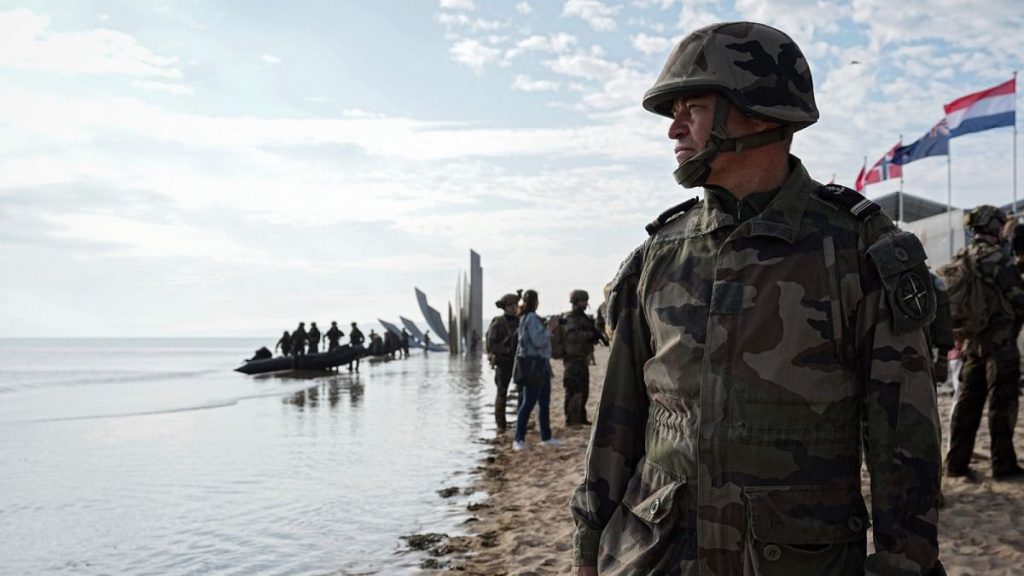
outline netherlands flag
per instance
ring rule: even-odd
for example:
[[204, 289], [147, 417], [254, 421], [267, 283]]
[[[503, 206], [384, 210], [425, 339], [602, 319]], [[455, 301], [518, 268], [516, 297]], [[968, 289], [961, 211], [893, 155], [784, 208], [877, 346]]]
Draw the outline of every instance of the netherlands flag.
[[1016, 80], [1015, 78], [994, 87], [962, 97], [945, 105], [946, 121], [951, 137], [1015, 124], [1015, 108], [1016, 101], [1015, 88]]

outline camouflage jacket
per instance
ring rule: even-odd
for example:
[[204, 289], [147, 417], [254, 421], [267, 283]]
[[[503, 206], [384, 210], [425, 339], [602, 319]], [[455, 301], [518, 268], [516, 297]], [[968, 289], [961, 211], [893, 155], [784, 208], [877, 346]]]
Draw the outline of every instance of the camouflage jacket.
[[992, 304], [989, 310], [989, 318], [986, 328], [973, 340], [965, 340], [964, 349], [969, 353], [985, 355], [990, 354], [993, 350], [1014, 344], [1020, 329], [1020, 322], [1024, 320], [1024, 284], [1016, 265], [999, 246], [975, 238], [966, 248], [983, 280], [982, 284], [985, 288], [986, 300]]
[[570, 311], [560, 315], [558, 325], [552, 337], [552, 346], [559, 351], [552, 354], [556, 358], [587, 358], [593, 353], [595, 345], [601, 340], [601, 334], [598, 330], [594, 319], [583, 312], [577, 313]]
[[[574, 565], [597, 565], [601, 574], [799, 575], [944, 573], [938, 560], [936, 499], [940, 480], [939, 421], [923, 327], [932, 317], [935, 305], [919, 240], [898, 230], [875, 206], [850, 190], [814, 183], [796, 158], [791, 158], [792, 174], [763, 212], [737, 226], [706, 190], [704, 201], [667, 223], [626, 259], [616, 279], [608, 307], [614, 334], [600, 405], [587, 454], [584, 479], [569, 502], [575, 522]], [[860, 490], [862, 442], [871, 480], [871, 519]], [[866, 532], [873, 518], [876, 552], [866, 558]]]
[[517, 316], [500, 315], [493, 318], [487, 330], [485, 343], [487, 353], [512, 361], [516, 353], [518, 342], [518, 332], [519, 320]]

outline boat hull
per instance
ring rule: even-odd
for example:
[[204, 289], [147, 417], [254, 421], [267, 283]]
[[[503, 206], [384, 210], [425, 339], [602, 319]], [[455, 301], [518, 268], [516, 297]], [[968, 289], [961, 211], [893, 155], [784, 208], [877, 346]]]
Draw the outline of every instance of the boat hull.
[[344, 345], [328, 352], [288, 357], [281, 356], [268, 359], [249, 361], [234, 370], [248, 375], [291, 370], [303, 370], [307, 371], [326, 370], [349, 363], [368, 354], [363, 346]]

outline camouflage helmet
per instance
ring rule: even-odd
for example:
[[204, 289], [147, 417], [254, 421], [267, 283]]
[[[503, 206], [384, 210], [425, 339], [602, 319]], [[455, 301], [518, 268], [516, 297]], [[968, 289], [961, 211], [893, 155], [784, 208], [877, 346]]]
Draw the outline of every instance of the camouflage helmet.
[[1000, 209], [991, 205], [979, 205], [964, 216], [964, 226], [975, 231], [999, 236], [1003, 226], [1007, 219], [1005, 213]]
[[509, 293], [503, 296], [495, 302], [496, 307], [503, 310], [506, 306], [513, 305], [517, 305], [519, 300], [519, 296], [515, 294]]
[[570, 294], [570, 303], [575, 304], [582, 301], [589, 301], [589, 294], [585, 290], [579, 289], [575, 289]]
[[767, 25], [750, 22], [730, 22], [714, 24], [700, 29], [685, 37], [671, 54], [654, 86], [647, 91], [642, 104], [647, 110], [672, 118], [671, 106], [677, 98], [700, 93], [715, 92], [726, 97], [743, 112], [756, 118], [791, 125], [800, 130], [816, 122], [819, 117], [813, 93], [813, 83], [808, 63], [797, 45], [787, 34]]
[[[676, 181], [687, 188], [703, 185], [710, 175], [712, 162], [719, 152], [741, 151], [788, 139], [794, 132], [815, 123], [819, 116], [813, 93], [813, 82], [808, 64], [796, 43], [785, 33], [766, 25], [750, 22], [717, 23], [700, 29], [685, 37], [670, 55], [657, 81], [644, 95], [643, 106], [649, 111], [671, 118], [673, 103], [680, 97], [709, 93], [717, 94], [711, 136], [702, 151], [683, 162], [675, 172]], [[730, 136], [725, 127], [729, 103], [748, 116], [780, 124], [779, 128], [735, 138]]]

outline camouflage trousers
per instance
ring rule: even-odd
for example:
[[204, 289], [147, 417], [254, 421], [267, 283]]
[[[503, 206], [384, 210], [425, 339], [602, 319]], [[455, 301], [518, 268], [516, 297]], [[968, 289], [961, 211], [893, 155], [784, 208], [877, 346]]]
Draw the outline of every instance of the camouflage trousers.
[[[498, 357], [494, 365], [495, 374], [496, 394], [494, 406], [495, 420], [498, 431], [504, 431], [507, 426], [507, 420], [506, 415], [508, 391], [510, 383], [512, 378], [514, 358], [510, 356], [507, 359], [503, 357]], [[517, 413], [523, 397], [521, 386], [517, 385]]]
[[565, 389], [564, 411], [566, 425], [574, 425], [587, 424], [586, 405], [589, 395], [589, 381], [590, 377], [588, 364], [589, 358], [584, 356], [567, 356], [563, 358], [564, 374], [563, 385]]
[[969, 466], [986, 399], [989, 401], [989, 431], [991, 440], [992, 470], [996, 473], [1012, 469], [1018, 464], [1013, 443], [1013, 433], [1017, 418], [1019, 400], [1020, 356], [1015, 344], [1010, 344], [985, 357], [971, 352], [966, 354], [960, 374], [961, 383], [952, 411], [949, 450], [946, 460], [946, 469], [955, 473], [962, 473]]

